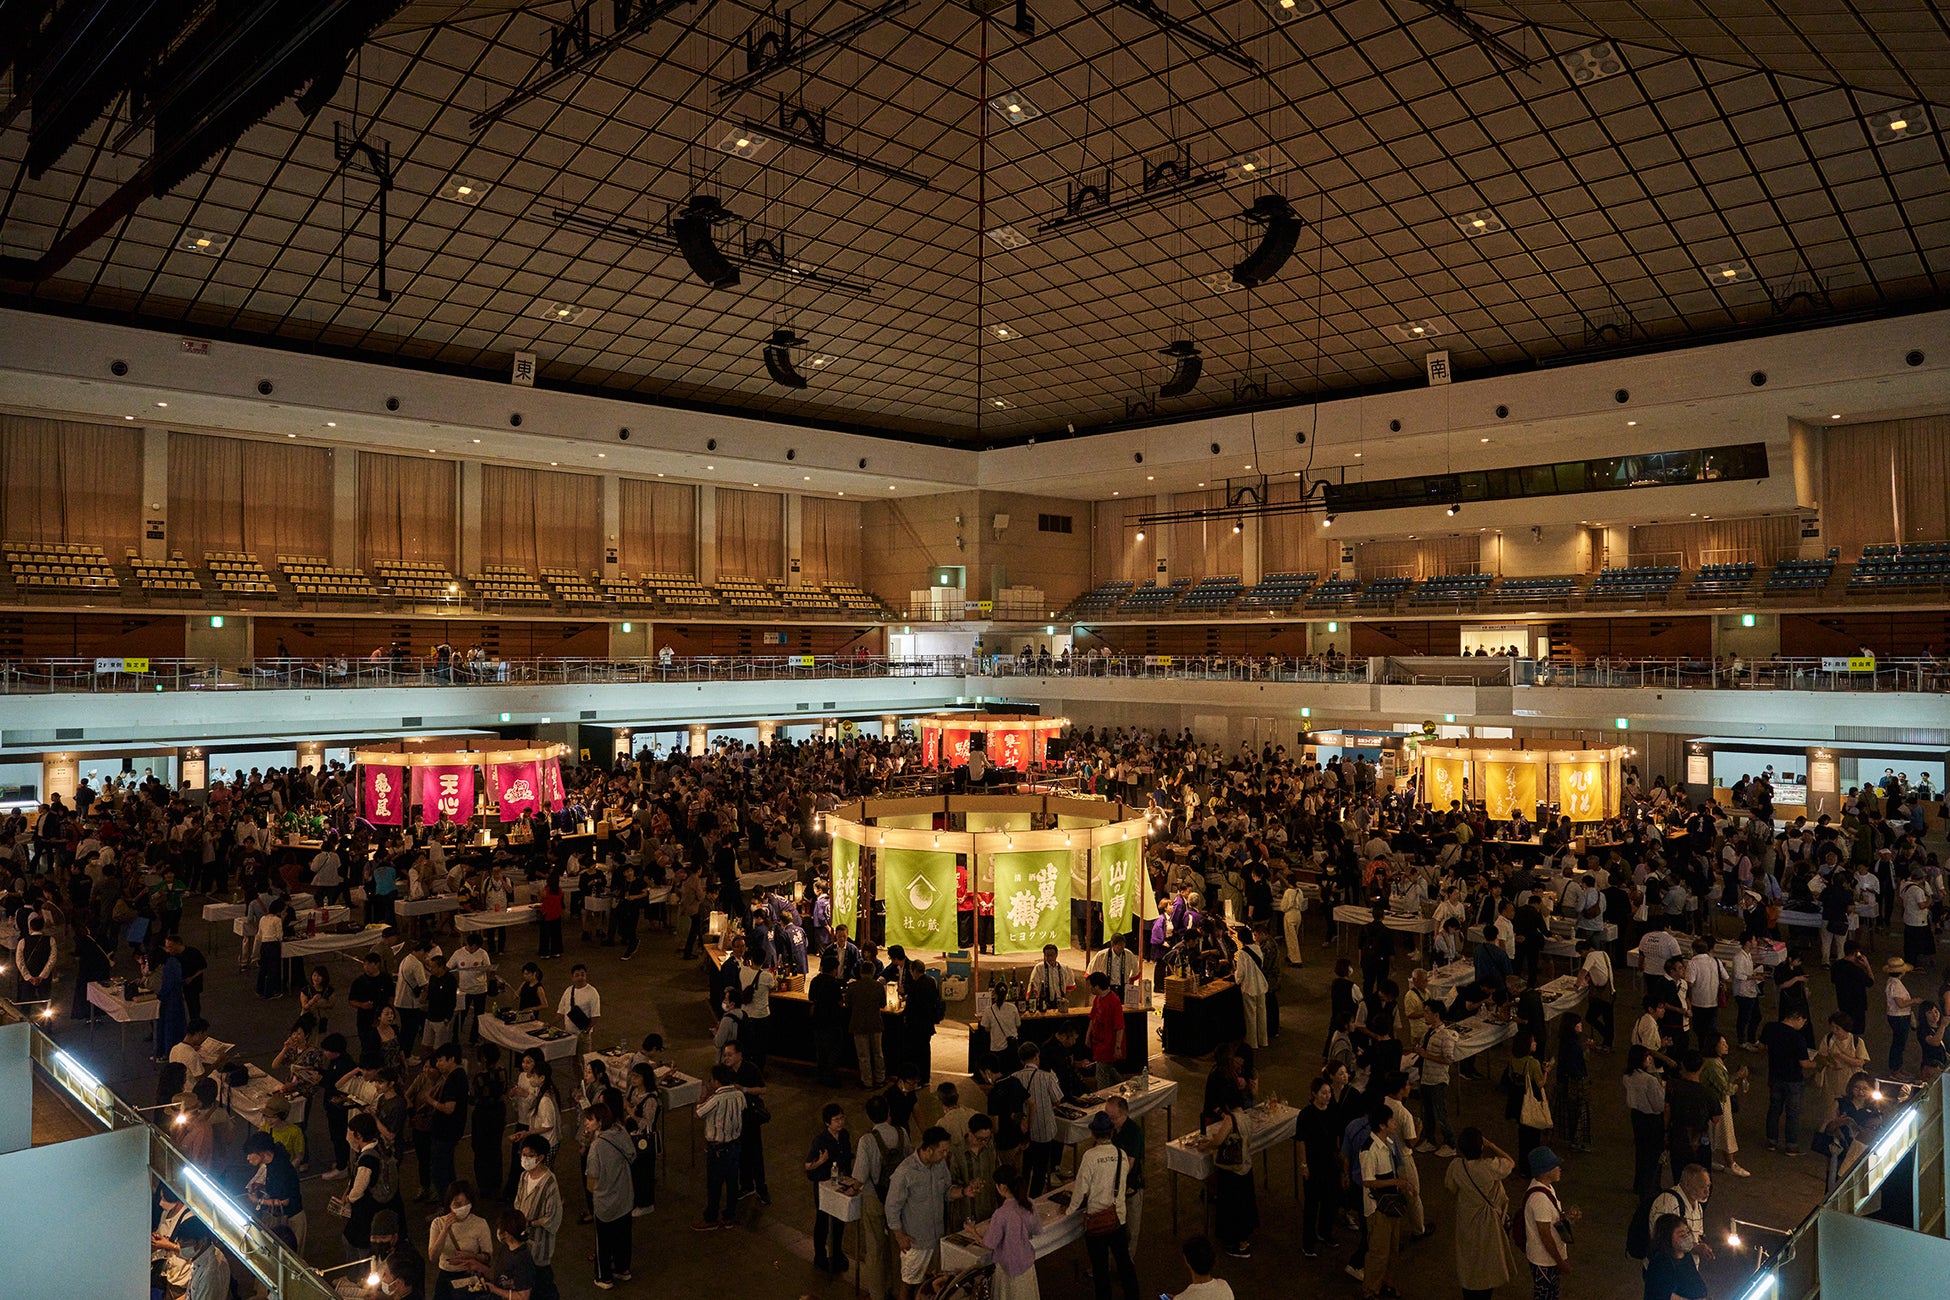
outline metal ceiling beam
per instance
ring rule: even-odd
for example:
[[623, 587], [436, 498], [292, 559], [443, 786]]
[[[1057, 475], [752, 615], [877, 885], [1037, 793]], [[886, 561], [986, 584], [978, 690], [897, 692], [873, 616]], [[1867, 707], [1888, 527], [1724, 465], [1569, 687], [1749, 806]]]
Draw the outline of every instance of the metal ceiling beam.
[[715, 94], [720, 101], [730, 99], [781, 71], [849, 43], [854, 37], [897, 15], [909, 7], [911, 0], [888, 0], [888, 2], [833, 31], [799, 41], [793, 39], [789, 11], [775, 41], [770, 42], [747, 33], [748, 72], [743, 76], [722, 84]]
[[608, 35], [598, 37], [592, 33], [592, 13], [600, 0], [583, 0], [567, 21], [550, 29], [548, 44], [517, 88], [503, 99], [470, 119], [469, 130], [477, 135], [515, 109], [534, 100], [565, 80], [594, 71], [604, 60], [626, 44], [629, 39], [697, 0], [611, 0], [613, 26]]
[[1158, 0], [1117, 0], [1118, 6], [1136, 13], [1152, 22], [1163, 30], [1212, 55], [1254, 74], [1261, 72], [1258, 63], [1235, 44], [1212, 36], [1167, 13]]
[[740, 123], [745, 129], [763, 136], [777, 136], [785, 142], [804, 147], [855, 167], [926, 190], [933, 190], [929, 179], [877, 161], [871, 158], [830, 142], [827, 133], [827, 114], [780, 97], [777, 122], [765, 125], [747, 118]]
[[[783, 258], [781, 245], [767, 241], [757, 241], [762, 247], [756, 256], [752, 242], [742, 241], [738, 251], [726, 251], [725, 256], [740, 268], [760, 276], [790, 283], [811, 285], [851, 297], [871, 297], [876, 289], [871, 282], [853, 280], [814, 268], [791, 263]], [[677, 240], [667, 231], [638, 226], [615, 219], [556, 209], [551, 214], [559, 226], [599, 237], [675, 253], [680, 251]]]

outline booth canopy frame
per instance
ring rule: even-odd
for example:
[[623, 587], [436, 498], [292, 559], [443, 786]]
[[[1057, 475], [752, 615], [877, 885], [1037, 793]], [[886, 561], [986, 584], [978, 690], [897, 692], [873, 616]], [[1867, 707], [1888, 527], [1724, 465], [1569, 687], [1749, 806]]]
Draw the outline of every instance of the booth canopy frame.
[[[1635, 747], [1615, 744], [1582, 745], [1551, 741], [1534, 744], [1525, 740], [1495, 739], [1441, 741], [1419, 745], [1416, 762], [1420, 778], [1417, 794], [1423, 805], [1438, 805], [1437, 788], [1454, 789], [1456, 773], [1460, 770], [1471, 794], [1468, 802], [1483, 802], [1492, 820], [1508, 820], [1510, 810], [1532, 811], [1508, 793], [1488, 789], [1487, 777], [1498, 769], [1509, 775], [1528, 768], [1536, 805], [1558, 806], [1580, 823], [1599, 822], [1619, 814], [1622, 800], [1621, 761], [1638, 753]], [[1601, 803], [1583, 809], [1590, 815], [1579, 815], [1578, 808], [1564, 808], [1565, 776], [1596, 765], [1599, 769]], [[1461, 793], [1441, 795], [1442, 807]]]
[[[1022, 733], [1029, 739], [1028, 761], [1021, 770], [1000, 762], [993, 746], [985, 739], [984, 750], [996, 765], [1024, 771], [1031, 765], [1046, 761], [1048, 740], [1071, 726], [1068, 718], [1026, 714], [932, 714], [919, 719], [923, 763], [934, 767], [943, 759], [948, 732], [960, 731], [987, 736]], [[946, 755], [950, 767], [964, 766], [966, 758], [956, 762], [953, 755]]]

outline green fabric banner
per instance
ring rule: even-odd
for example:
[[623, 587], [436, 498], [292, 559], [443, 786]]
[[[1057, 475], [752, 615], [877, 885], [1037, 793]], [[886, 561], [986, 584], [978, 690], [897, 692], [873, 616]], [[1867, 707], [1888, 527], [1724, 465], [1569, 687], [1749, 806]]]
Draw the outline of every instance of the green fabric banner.
[[903, 945], [911, 951], [952, 950], [959, 948], [957, 929], [957, 886], [954, 853], [885, 849], [877, 851], [878, 892], [886, 907], [886, 943]]
[[1102, 902], [1105, 934], [1127, 932], [1139, 902], [1139, 881], [1142, 874], [1142, 839], [1128, 839], [1100, 847], [1096, 852], [1094, 883], [1096, 897]]
[[998, 953], [1036, 952], [1051, 942], [1062, 948], [1068, 943], [1070, 890], [1068, 854], [1018, 852], [997, 854], [993, 858], [995, 912], [994, 951]]
[[858, 936], [860, 878], [860, 845], [850, 841], [835, 839], [832, 843], [831, 897], [833, 914], [832, 925], [848, 927], [849, 935]]

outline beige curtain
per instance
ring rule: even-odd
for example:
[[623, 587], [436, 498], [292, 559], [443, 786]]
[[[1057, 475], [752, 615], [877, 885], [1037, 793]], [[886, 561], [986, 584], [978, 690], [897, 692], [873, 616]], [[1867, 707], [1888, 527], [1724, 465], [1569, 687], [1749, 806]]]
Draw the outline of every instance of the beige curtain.
[[1356, 573], [1363, 579], [1394, 576], [1424, 577], [1478, 571], [1480, 560], [1480, 536], [1473, 535], [1420, 539], [1404, 539], [1363, 543], [1356, 546]]
[[211, 551], [248, 551], [273, 564], [277, 555], [325, 556], [330, 552], [333, 502], [332, 454], [328, 449], [174, 432], [169, 435], [169, 507], [171, 548], [194, 560]]
[[1820, 502], [1824, 542], [1851, 559], [1865, 546], [1950, 539], [1950, 416], [1943, 415], [1833, 427], [1825, 431]]
[[691, 575], [696, 573], [696, 490], [692, 485], [623, 478], [620, 483], [620, 522], [619, 563], [626, 572]]
[[718, 568], [721, 577], [778, 580], [784, 572], [783, 498], [782, 494], [720, 488], [716, 493]]
[[844, 582], [858, 584], [862, 578], [862, 525], [860, 505], [856, 501], [802, 496], [801, 501], [801, 577], [808, 583]]
[[1155, 498], [1149, 496], [1098, 501], [1093, 504], [1091, 582], [1095, 584], [1117, 581], [1145, 582], [1156, 577], [1157, 536], [1154, 530], [1139, 540], [1136, 518], [1155, 509]]
[[1798, 554], [1800, 521], [1794, 516], [1766, 516], [1734, 519], [1693, 520], [1632, 527], [1630, 541], [1631, 563], [1646, 565], [1674, 565], [1693, 570], [1705, 564], [1753, 563], [1765, 567]]
[[[1325, 576], [1338, 571], [1340, 542], [1321, 526], [1321, 511], [1266, 516], [1262, 519], [1261, 570], [1263, 574], [1284, 573], [1313, 573]], [[1298, 483], [1274, 484], [1268, 490], [1268, 505], [1285, 505], [1301, 500], [1302, 488]]]
[[534, 573], [542, 566], [570, 568], [585, 574], [599, 570], [603, 559], [601, 480], [597, 476], [554, 472], [489, 464], [482, 467], [482, 564], [512, 566]]
[[133, 426], [122, 428], [0, 414], [0, 538], [13, 541], [99, 544], [112, 558], [139, 541], [143, 517], [141, 431]]
[[403, 559], [440, 563], [451, 571], [457, 563], [458, 495], [457, 462], [361, 452], [358, 461], [358, 499], [359, 565], [368, 566], [379, 559]]

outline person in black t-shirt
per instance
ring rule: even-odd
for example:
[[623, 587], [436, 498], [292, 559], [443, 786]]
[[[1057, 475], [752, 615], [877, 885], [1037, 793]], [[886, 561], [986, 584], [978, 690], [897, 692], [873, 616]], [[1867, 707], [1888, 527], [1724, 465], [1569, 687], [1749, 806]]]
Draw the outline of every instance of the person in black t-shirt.
[[1838, 1009], [1849, 1016], [1853, 1027], [1859, 1030], [1867, 1027], [1870, 996], [1876, 979], [1858, 942], [1851, 940], [1846, 943], [1842, 957], [1831, 965], [1830, 972], [1834, 985]]
[[430, 1102], [432, 1110], [432, 1186], [444, 1189], [456, 1179], [454, 1158], [457, 1146], [465, 1130], [471, 1091], [470, 1080], [461, 1066], [459, 1048], [448, 1042], [435, 1050], [435, 1064], [445, 1077]]
[[378, 953], [372, 952], [364, 958], [362, 973], [351, 981], [347, 996], [348, 1004], [355, 1009], [357, 1034], [360, 1040], [362, 1054], [379, 1050], [376, 1024], [379, 1008], [391, 1001], [391, 982], [383, 974], [383, 961]]
[[838, 1087], [838, 1072], [850, 1022], [844, 999], [844, 986], [839, 978], [839, 958], [830, 952], [820, 957], [819, 972], [808, 981], [807, 992], [815, 1049], [817, 1080], [824, 1087]]
[[1306, 1187], [1302, 1227], [1302, 1254], [1315, 1258], [1322, 1246], [1333, 1247], [1335, 1226], [1342, 1193], [1340, 1166], [1340, 1144], [1347, 1120], [1343, 1108], [1334, 1104], [1332, 1082], [1324, 1074], [1312, 1080], [1308, 1103], [1302, 1107], [1296, 1122], [1294, 1139], [1301, 1147], [1301, 1174]]
[[1761, 1040], [1768, 1054], [1768, 1077], [1769, 1099], [1765, 1127], [1765, 1146], [1776, 1150], [1778, 1138], [1785, 1154], [1798, 1154], [1801, 1103], [1808, 1073], [1814, 1069], [1814, 1055], [1805, 1037], [1806, 1019], [1804, 1012], [1794, 1011], [1763, 1027]]
[[485, 1293], [497, 1300], [533, 1300], [538, 1278], [537, 1269], [527, 1246], [527, 1219], [520, 1210], [508, 1208], [500, 1215], [495, 1236], [503, 1251], [501, 1261], [491, 1264], [469, 1260], [463, 1267], [485, 1279]]

